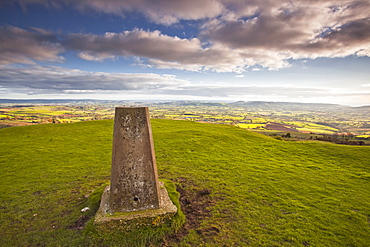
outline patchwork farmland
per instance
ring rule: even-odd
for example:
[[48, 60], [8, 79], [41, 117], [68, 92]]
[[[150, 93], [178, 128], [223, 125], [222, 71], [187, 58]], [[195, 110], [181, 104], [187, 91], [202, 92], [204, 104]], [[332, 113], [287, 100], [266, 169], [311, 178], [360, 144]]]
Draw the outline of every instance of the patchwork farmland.
[[226, 103], [183, 101], [175, 102], [150, 102], [110, 101], [68, 101], [60, 103], [51, 101], [46, 103], [42, 102], [4, 103], [0, 104], [0, 127], [5, 127], [51, 123], [65, 123], [106, 119], [113, 119], [114, 106], [130, 106], [145, 105], [150, 107], [151, 118], [160, 119], [185, 120], [191, 121], [233, 125], [238, 127], [267, 135], [279, 137], [285, 137], [289, 136], [289, 140], [306, 139], [329, 140], [326, 136], [331, 136], [330, 140], [350, 141], [354, 144], [370, 144], [370, 107], [353, 107], [325, 104], [279, 103], [263, 102], [244, 102]]

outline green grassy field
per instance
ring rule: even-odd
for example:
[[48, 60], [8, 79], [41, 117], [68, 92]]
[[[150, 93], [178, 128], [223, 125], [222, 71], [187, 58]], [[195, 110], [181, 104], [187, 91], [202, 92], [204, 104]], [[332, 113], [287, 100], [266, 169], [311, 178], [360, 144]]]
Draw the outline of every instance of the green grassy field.
[[[236, 127], [225, 125], [203, 124], [190, 121], [152, 120], [153, 130], [159, 177], [177, 182], [177, 186], [191, 190], [209, 189], [212, 202], [209, 208], [211, 215], [204, 218], [196, 229], [191, 229], [180, 243], [169, 243], [174, 246], [367, 246], [370, 241], [370, 147], [338, 145], [318, 142], [293, 142], [281, 141]], [[109, 182], [113, 121], [105, 120], [64, 124], [37, 125], [0, 129], [0, 229], [2, 246], [94, 246], [96, 239], [76, 228], [78, 222], [89, 216], [92, 210], [82, 214], [81, 209], [87, 206], [94, 207], [102, 187]], [[87, 197], [94, 191], [93, 196]]]

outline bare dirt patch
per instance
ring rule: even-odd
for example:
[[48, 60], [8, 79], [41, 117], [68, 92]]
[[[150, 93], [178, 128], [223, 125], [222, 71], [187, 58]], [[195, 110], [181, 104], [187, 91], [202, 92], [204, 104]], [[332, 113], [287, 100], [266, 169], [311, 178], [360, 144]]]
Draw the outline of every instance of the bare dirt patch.
[[74, 223], [67, 227], [68, 229], [75, 230], [82, 230], [84, 227], [86, 223], [92, 216], [83, 215], [79, 217]]
[[199, 190], [189, 187], [194, 187], [185, 179], [182, 178], [177, 181], [180, 181], [181, 185], [177, 187], [177, 190], [180, 194], [180, 202], [182, 210], [186, 216], [186, 221], [182, 228], [178, 230], [175, 234], [170, 235], [164, 238], [162, 246], [172, 246], [171, 243], [178, 243], [188, 234], [190, 230], [194, 230], [203, 237], [207, 237], [217, 235], [220, 230], [215, 227], [211, 227], [203, 229], [200, 229], [200, 222], [205, 218], [211, 216], [210, 208], [214, 203], [210, 195], [212, 191], [209, 189], [199, 189]]

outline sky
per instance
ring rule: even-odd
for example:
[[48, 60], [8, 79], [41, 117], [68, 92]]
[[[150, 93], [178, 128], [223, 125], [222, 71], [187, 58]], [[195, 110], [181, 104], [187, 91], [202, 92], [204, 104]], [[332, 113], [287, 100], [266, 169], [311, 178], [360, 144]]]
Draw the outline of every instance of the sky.
[[92, 0], [0, 0], [0, 99], [74, 99], [131, 100], [144, 101], [155, 100], [166, 101], [171, 100], [232, 101], [263, 101], [282, 102], [327, 103], [355, 106], [370, 105], [370, 0], [289, 0]]

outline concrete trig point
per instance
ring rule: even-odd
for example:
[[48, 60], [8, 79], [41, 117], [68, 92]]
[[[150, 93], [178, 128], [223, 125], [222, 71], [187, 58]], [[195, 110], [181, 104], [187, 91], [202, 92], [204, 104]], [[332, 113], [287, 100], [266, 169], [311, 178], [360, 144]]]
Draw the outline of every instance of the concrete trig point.
[[146, 218], [150, 219], [159, 215], [174, 215], [177, 211], [176, 207], [169, 198], [166, 190], [163, 185], [158, 179], [154, 149], [148, 107], [117, 107], [115, 110], [111, 176], [111, 183], [105, 190], [103, 194], [99, 210], [95, 218], [95, 223], [102, 223], [114, 220], [131, 220], [137, 218]]
[[113, 143], [112, 162], [110, 193], [110, 213], [121, 212], [126, 212], [150, 209], [158, 209], [160, 200], [158, 180], [155, 157], [152, 138], [151, 128], [149, 118], [148, 108], [121, 108], [116, 108]]

